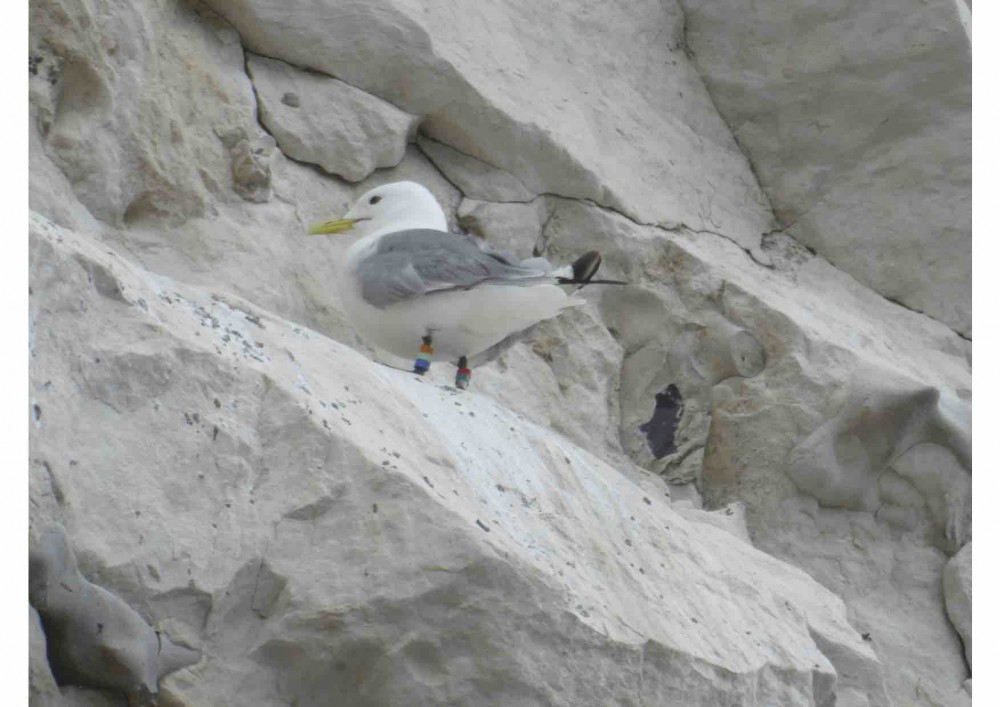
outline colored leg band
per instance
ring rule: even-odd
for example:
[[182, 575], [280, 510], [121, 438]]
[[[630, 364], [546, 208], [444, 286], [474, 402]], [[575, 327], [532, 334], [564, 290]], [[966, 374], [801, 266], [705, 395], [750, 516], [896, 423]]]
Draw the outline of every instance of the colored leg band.
[[414, 365], [413, 371], [418, 374], [423, 375], [429, 370], [431, 362], [430, 357], [433, 353], [433, 349], [425, 338], [425, 343], [422, 344], [420, 348], [420, 352], [417, 356]]
[[469, 384], [471, 376], [471, 370], [467, 369], [459, 369], [459, 370], [456, 376], [456, 387], [463, 388], [467, 388]]

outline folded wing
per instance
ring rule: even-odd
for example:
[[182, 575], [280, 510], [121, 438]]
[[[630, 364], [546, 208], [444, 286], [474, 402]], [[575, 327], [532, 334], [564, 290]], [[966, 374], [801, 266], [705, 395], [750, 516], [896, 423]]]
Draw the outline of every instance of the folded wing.
[[358, 264], [357, 269], [363, 300], [376, 307], [383, 308], [402, 301], [429, 294], [471, 288], [484, 284], [522, 286], [556, 282], [556, 276], [534, 267], [523, 267], [494, 252], [484, 251], [468, 237], [459, 234], [423, 229], [414, 229], [390, 234], [381, 238], [373, 251]]

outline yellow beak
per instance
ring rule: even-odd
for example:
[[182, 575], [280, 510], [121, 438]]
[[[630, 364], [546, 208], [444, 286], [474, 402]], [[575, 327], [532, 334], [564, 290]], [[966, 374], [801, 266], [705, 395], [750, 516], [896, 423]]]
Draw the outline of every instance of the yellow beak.
[[313, 226], [308, 230], [308, 234], [313, 235], [323, 235], [341, 233], [350, 230], [359, 219], [344, 219], [332, 220], [320, 223]]

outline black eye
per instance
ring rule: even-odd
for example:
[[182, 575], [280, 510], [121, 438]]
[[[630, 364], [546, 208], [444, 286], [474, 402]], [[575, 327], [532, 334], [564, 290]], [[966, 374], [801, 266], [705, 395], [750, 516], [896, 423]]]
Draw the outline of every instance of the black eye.
[[376, 204], [380, 201], [381, 201], [382, 197], [377, 195], [372, 197], [369, 201], [369, 204], [373, 205]]

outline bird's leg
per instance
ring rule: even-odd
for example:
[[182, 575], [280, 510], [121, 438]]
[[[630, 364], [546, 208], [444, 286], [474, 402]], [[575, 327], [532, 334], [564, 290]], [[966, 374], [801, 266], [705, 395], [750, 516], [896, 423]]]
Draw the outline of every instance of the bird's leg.
[[413, 372], [419, 375], [425, 375], [430, 367], [431, 362], [429, 357], [433, 354], [432, 339], [430, 332], [422, 338], [422, 344], [420, 348], [420, 352], [417, 356], [414, 365]]
[[471, 377], [471, 370], [468, 366], [468, 360], [466, 356], [462, 356], [458, 362], [458, 369], [456, 375], [455, 384], [456, 388], [464, 390], [468, 388]]

